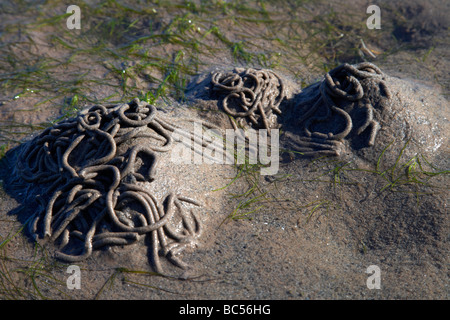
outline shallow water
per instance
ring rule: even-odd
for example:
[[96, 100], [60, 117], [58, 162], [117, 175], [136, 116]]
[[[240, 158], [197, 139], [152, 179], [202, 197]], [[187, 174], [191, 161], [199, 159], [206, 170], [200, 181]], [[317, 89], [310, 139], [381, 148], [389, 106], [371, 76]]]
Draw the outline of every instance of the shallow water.
[[[1, 23], [0, 30], [0, 155], [49, 125], [51, 121], [75, 115], [77, 111], [94, 104], [130, 101], [135, 96], [145, 97], [164, 109], [183, 104], [184, 89], [193, 77], [215, 68], [264, 67], [280, 73], [301, 88], [313, 83], [335, 66], [344, 62], [372, 61], [388, 75], [406, 80], [398, 85], [412, 92], [403, 101], [416, 97], [423, 100], [423, 110], [412, 113], [404, 111], [410, 122], [424, 126], [423, 152], [438, 156], [431, 162], [442, 170], [448, 168], [448, 133], [449, 54], [448, 23], [449, 3], [442, 1], [381, 1], [381, 29], [367, 29], [367, 2], [321, 1], [248, 2], [230, 1], [144, 3], [140, 1], [85, 1], [80, 3], [82, 17], [80, 30], [67, 29], [66, 6], [56, 1], [43, 1], [31, 7], [26, 1], [5, 1], [0, 6]], [[21, 224], [10, 212], [18, 207], [18, 203], [2, 190], [0, 221], [2, 283], [0, 298], [165, 299], [406, 299], [448, 299], [448, 190], [447, 174], [431, 180], [439, 189], [413, 186], [380, 192], [387, 182], [380, 177], [356, 171], [336, 170], [340, 162], [285, 159], [278, 175], [272, 178], [258, 177], [264, 200], [240, 211], [244, 213], [263, 206], [243, 219], [223, 222], [243, 198], [233, 199], [229, 194], [242, 194], [250, 188], [244, 178], [222, 192], [204, 195], [217, 209], [204, 213], [207, 229], [198, 249], [185, 257], [195, 268], [193, 280], [159, 277], [152, 275], [145, 246], [138, 245], [98, 252], [81, 266], [81, 290], [70, 290], [66, 287], [67, 265], [52, 261], [51, 249], [35, 248], [20, 232]], [[236, 173], [233, 168], [219, 168], [223, 173], [206, 166], [202, 175], [191, 169], [187, 192], [218, 188]], [[382, 290], [369, 290], [366, 285], [366, 268], [378, 264], [382, 273]], [[356, 160], [352, 169], [373, 169], [369, 164]], [[395, 160], [399, 148], [390, 156]]]

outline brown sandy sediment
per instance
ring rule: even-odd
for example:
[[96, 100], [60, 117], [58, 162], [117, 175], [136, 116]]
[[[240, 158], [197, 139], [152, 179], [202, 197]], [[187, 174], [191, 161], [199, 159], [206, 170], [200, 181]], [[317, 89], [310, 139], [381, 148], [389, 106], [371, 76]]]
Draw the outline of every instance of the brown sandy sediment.
[[[66, 285], [68, 265], [52, 258], [56, 247], [35, 245], [20, 232], [28, 213], [20, 203], [31, 189], [16, 190], [15, 199], [0, 189], [0, 266], [2, 285], [0, 293], [1, 298], [155, 299], [448, 299], [448, 174], [432, 175], [448, 168], [448, 48], [445, 44], [448, 4], [440, 1], [397, 1], [382, 4], [382, 30], [365, 30], [367, 1], [346, 2], [332, 1], [290, 7], [265, 4], [265, 9], [257, 4], [242, 5], [243, 11], [232, 5], [215, 12], [188, 10], [187, 6], [155, 8], [157, 12], [134, 17], [132, 11], [120, 16], [116, 8], [106, 7], [102, 17], [83, 21], [82, 38], [60, 30], [60, 24], [26, 25], [63, 13], [66, 5], [44, 6], [41, 12], [4, 4], [3, 61], [2, 73], [9, 75], [0, 96], [2, 135], [0, 149], [20, 143], [28, 133], [36, 134], [45, 128], [39, 123], [67, 115], [67, 97], [78, 96], [83, 102], [113, 100], [157, 88], [162, 80], [182, 69], [180, 81], [173, 86], [177, 94], [186, 74], [201, 72], [213, 65], [221, 65], [215, 70], [232, 70], [235, 65], [255, 68], [263, 66], [283, 76], [293, 96], [303, 99], [299, 92], [304, 85], [323, 79], [324, 70], [342, 62], [374, 61], [385, 74], [395, 108], [374, 115], [380, 124], [373, 148], [354, 149], [350, 141], [343, 142], [340, 157], [329, 159], [303, 159], [284, 152], [278, 175], [258, 178], [258, 191], [248, 197], [231, 197], [244, 194], [253, 186], [254, 176], [244, 176], [224, 190], [212, 191], [226, 185], [237, 171], [233, 166], [213, 165], [171, 165], [167, 159], [160, 162], [161, 175], [156, 175], [158, 182], [147, 185], [160, 200], [172, 189], [204, 202], [195, 212], [204, 225], [201, 237], [179, 255], [191, 267], [189, 274], [162, 258], [162, 266], [172, 278], [153, 275], [150, 239], [144, 237], [132, 244], [96, 250], [85, 261], [77, 262], [81, 269], [81, 290], [69, 290]], [[197, 111], [178, 109], [179, 104], [166, 97], [161, 109], [174, 102], [167, 115], [207, 119], [217, 125], [233, 128], [226, 114], [196, 110], [220, 110], [217, 101], [200, 99], [188, 105]], [[251, 206], [237, 211], [244, 213], [263, 206], [243, 220], [226, 219], [240, 204], [265, 191], [265, 196]], [[381, 269], [381, 290], [371, 290], [366, 286], [367, 268], [375, 264]], [[185, 44], [171, 30], [189, 20], [193, 25], [182, 36]], [[106, 25], [105, 44], [111, 51], [96, 50], [97, 36]], [[147, 67], [148, 60], [140, 54], [147, 49], [155, 59], [156, 67]], [[141, 50], [131, 42], [155, 34], [157, 41], [140, 42]], [[363, 42], [376, 58], [357, 49]], [[138, 21], [128, 33], [121, 33], [131, 22]], [[302, 91], [318, 92], [315, 84]], [[9, 174], [1, 162], [2, 179]], [[243, 54], [233, 50], [241, 43]], [[393, 166], [408, 141], [397, 166]], [[423, 175], [418, 160], [428, 174]]]
[[[173, 189], [205, 204], [197, 215], [204, 225], [202, 235], [183, 252], [183, 262], [193, 267], [183, 275], [187, 280], [151, 276], [151, 240], [147, 239], [123, 247], [115, 246], [107, 250], [96, 251], [85, 261], [77, 263], [83, 268], [83, 290], [76, 294], [90, 298], [101, 292], [98, 297], [108, 299], [158, 298], [172, 299], [253, 299], [358, 298], [447, 297], [447, 279], [441, 275], [446, 274], [448, 218], [446, 212], [446, 193], [433, 188], [414, 193], [414, 185], [400, 192], [382, 191], [386, 181], [375, 174], [359, 171], [342, 171], [336, 183], [336, 176], [324, 174], [323, 168], [332, 169], [335, 162], [352, 160], [359, 168], [374, 168], [373, 156], [361, 150], [333, 161], [317, 162], [301, 158], [283, 163], [276, 177], [259, 177], [259, 188], [267, 192], [261, 203], [265, 205], [249, 220], [223, 221], [238, 202], [229, 197], [229, 193], [239, 194], [246, 190], [246, 183], [242, 178], [228, 188], [214, 191], [226, 185], [236, 172], [234, 166], [214, 165], [173, 165], [169, 153], [163, 153], [152, 182], [148, 184], [148, 191], [159, 198]], [[403, 161], [421, 151], [430, 161], [445, 165], [441, 151], [446, 142], [439, 133], [446, 130], [448, 123], [439, 117], [441, 111], [449, 107], [447, 101], [426, 88], [406, 81], [388, 77], [387, 81], [393, 97], [392, 107], [386, 116], [377, 140], [380, 145], [372, 154], [379, 154], [390, 138], [402, 128], [405, 136], [412, 138], [411, 147], [405, 150]], [[382, 273], [382, 290], [369, 290], [366, 285], [366, 269], [373, 264], [379, 266]], [[395, 161], [405, 142], [403, 138], [385, 152], [382, 165], [387, 167]], [[30, 245], [23, 242], [22, 237], [14, 237], [8, 245], [23, 253], [30, 249]], [[182, 112], [175, 109], [164, 116], [198, 118], [198, 111], [186, 109]], [[121, 276], [125, 281], [115, 283], [113, 290], [103, 289], [104, 285], [112, 275]], [[180, 275], [180, 269], [163, 260], [165, 270]], [[433, 114], [428, 110], [425, 122], [422, 104], [438, 106]], [[445, 177], [437, 177], [433, 182], [439, 187], [445, 187]], [[160, 289], [146, 290], [146, 286]]]

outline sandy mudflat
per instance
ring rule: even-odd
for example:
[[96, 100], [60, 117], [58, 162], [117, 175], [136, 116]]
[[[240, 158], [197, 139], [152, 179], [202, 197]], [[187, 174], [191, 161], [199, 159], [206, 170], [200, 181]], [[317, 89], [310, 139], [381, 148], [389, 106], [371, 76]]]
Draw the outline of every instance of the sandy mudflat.
[[[241, 210], [235, 208], [252, 197], [232, 197], [243, 194], [252, 187], [245, 175], [223, 190], [237, 173], [236, 167], [229, 165], [173, 165], [168, 154], [164, 155], [158, 166], [158, 179], [151, 183], [152, 192], [161, 198], [170, 188], [203, 202], [197, 212], [204, 227], [197, 247], [184, 251], [180, 257], [192, 267], [187, 273], [163, 260], [167, 276], [154, 275], [149, 255], [149, 240], [144, 237], [136, 244], [97, 251], [85, 261], [76, 264], [81, 270], [80, 290], [69, 290], [66, 285], [68, 265], [53, 259], [54, 247], [36, 247], [21, 231], [23, 219], [32, 208], [20, 205], [20, 192], [12, 194], [0, 189], [0, 281], [0, 298], [9, 299], [164, 299], [251, 299], [449, 299], [449, 238], [450, 222], [448, 214], [449, 187], [448, 174], [428, 176], [431, 187], [418, 182], [385, 189], [387, 180], [374, 173], [379, 154], [394, 138], [396, 142], [386, 152], [380, 165], [382, 170], [392, 167], [406, 142], [405, 135], [411, 134], [412, 142], [405, 150], [395, 170], [388, 172], [390, 181], [406, 173], [401, 166], [417, 155], [423, 155], [435, 168], [422, 163], [430, 173], [449, 169], [449, 116], [448, 87], [449, 48], [431, 36], [442, 33], [442, 15], [417, 1], [409, 6], [400, 7], [398, 12], [390, 7], [386, 9], [385, 21], [394, 26], [392, 33], [406, 37], [396, 52], [374, 61], [387, 75], [397, 108], [387, 114], [373, 151], [354, 152], [350, 148], [339, 158], [314, 161], [282, 152], [279, 170], [275, 176], [252, 175], [258, 182], [258, 190], [254, 195], [265, 194], [258, 201]], [[15, 113], [15, 109], [31, 107], [40, 100], [32, 96], [26, 99], [5, 99], [9, 92], [1, 95], [2, 125], [21, 123], [36, 124], [59, 117], [61, 112], [51, 107], [38, 108], [31, 112]], [[178, 108], [191, 117], [202, 117], [214, 121], [216, 115], [197, 111], [215, 101], [173, 101], [173, 106], [168, 108], [167, 100], [161, 103], [161, 109], [179, 118]], [[284, 65], [279, 71], [293, 83], [292, 100], [304, 87], [305, 79], [312, 83], [324, 75], [316, 70], [309, 71], [302, 80], [297, 77], [299, 69], [312, 70], [306, 65], [293, 71]], [[219, 55], [207, 57], [203, 72], [215, 67], [235, 67], [231, 58], [223, 51]], [[368, 289], [367, 282], [370, 275], [366, 271], [372, 265], [380, 269], [380, 289]], [[6, 181], [10, 173], [7, 153], [2, 163], [0, 180]], [[92, 89], [103, 98], [116, 91], [118, 87], [105, 89], [93, 84]], [[99, 63], [91, 63], [90, 74], [100, 78], [106, 74]], [[239, 33], [230, 22], [222, 33], [233, 39], [239, 39]], [[422, 40], [426, 47], [412, 53], [403, 47]], [[59, 55], [55, 50], [37, 43], [38, 54]], [[226, 219], [232, 212], [244, 213], [255, 210], [244, 219]], [[396, 15], [411, 18], [407, 22], [395, 24]], [[433, 15], [436, 19], [419, 27], [419, 21]], [[307, 10], [320, 12], [327, 11], [322, 4]], [[262, 36], [254, 41], [261, 45], [270, 46]], [[429, 56], [423, 57], [427, 44], [434, 49]], [[448, 7], [439, 2], [435, 6], [445, 13]], [[373, 42], [387, 51], [386, 41]], [[167, 44], [163, 49], [173, 53], [174, 44]], [[333, 2], [333, 9], [343, 10], [339, 2]], [[161, 21], [171, 20], [168, 9]], [[266, 27], [261, 25], [254, 31], [262, 34]], [[35, 40], [46, 34], [36, 30]], [[31, 134], [37, 134], [42, 128], [34, 128]]]

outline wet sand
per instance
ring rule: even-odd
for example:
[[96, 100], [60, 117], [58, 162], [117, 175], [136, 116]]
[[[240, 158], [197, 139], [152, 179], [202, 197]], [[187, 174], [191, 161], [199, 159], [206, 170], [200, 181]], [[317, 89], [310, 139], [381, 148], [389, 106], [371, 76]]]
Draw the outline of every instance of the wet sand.
[[[362, 171], [339, 171], [341, 183], [336, 184], [332, 170], [337, 163], [316, 162], [284, 154], [279, 173], [274, 177], [259, 176], [261, 190], [267, 194], [257, 205], [264, 205], [248, 219], [226, 220], [240, 201], [229, 196], [247, 191], [250, 185], [243, 179], [220, 191], [212, 191], [225, 185], [237, 174], [234, 166], [174, 166], [168, 161], [162, 161], [160, 172], [162, 179], [157, 188], [162, 193], [168, 185], [199, 197], [205, 204], [200, 213], [205, 228], [198, 247], [183, 253], [183, 260], [193, 266], [186, 279], [180, 279], [181, 270], [167, 263], [168, 276], [154, 275], [148, 256], [148, 240], [135, 244], [96, 252], [84, 262], [76, 264], [81, 267], [81, 290], [69, 290], [66, 285], [68, 264], [55, 262], [52, 257], [54, 248], [35, 248], [28, 237], [19, 232], [22, 225], [16, 214], [21, 204], [1, 189], [0, 240], [11, 239], [2, 245], [1, 272], [10, 271], [0, 290], [5, 298], [26, 299], [47, 297], [53, 299], [150, 299], [154, 300], [187, 299], [275, 299], [448, 299], [450, 294], [448, 272], [449, 260], [448, 175], [438, 176], [431, 181], [435, 188], [408, 186], [395, 192], [388, 189], [381, 191], [387, 182], [381, 177]], [[416, 128], [416, 143], [405, 154], [404, 160], [418, 152], [425, 154], [441, 170], [448, 170], [449, 104], [444, 92], [446, 87], [430, 79], [426, 71], [422, 80], [415, 79], [423, 66], [410, 63], [411, 55], [404, 58], [399, 52], [378, 64], [386, 74], [404, 79], [392, 81], [404, 106], [414, 105], [413, 111], [393, 115], [392, 121], [405, 119]], [[38, 123], [59, 114], [51, 109], [24, 115], [25, 119], [18, 119], [7, 112], [21, 105], [13, 101], [1, 106], [5, 111], [3, 120]], [[353, 161], [349, 168], [373, 169], [375, 163], [350, 152], [342, 161]], [[381, 273], [381, 289], [369, 289], [367, 267], [377, 265]], [[386, 156], [391, 165], [405, 141], [401, 140]], [[448, 69], [449, 61], [440, 59], [438, 74]], [[221, 63], [219, 58], [215, 62], [222, 67], [233, 65]], [[411, 37], [424, 35], [410, 30]], [[197, 117], [197, 111], [186, 111]], [[441, 131], [432, 130], [435, 124]], [[16, 272], [21, 268], [29, 272]]]

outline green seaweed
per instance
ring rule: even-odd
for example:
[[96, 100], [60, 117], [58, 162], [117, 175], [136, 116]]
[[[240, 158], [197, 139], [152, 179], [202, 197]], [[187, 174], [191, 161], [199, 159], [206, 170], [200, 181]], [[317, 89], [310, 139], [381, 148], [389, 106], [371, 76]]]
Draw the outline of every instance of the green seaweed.
[[[153, 2], [102, 0], [92, 4], [82, 1], [77, 2], [82, 12], [82, 30], [67, 30], [65, 21], [69, 16], [59, 2], [54, 0], [43, 1], [39, 6], [30, 6], [28, 1], [19, 0], [2, 2], [2, 13], [16, 16], [17, 21], [5, 19], [0, 34], [0, 107], [4, 110], [9, 104], [14, 103], [0, 123], [0, 160], [6, 152], [21, 143], [23, 138], [59, 121], [71, 117], [86, 105], [123, 102], [138, 96], [149, 103], [167, 102], [171, 98], [183, 100], [185, 88], [190, 77], [209, 69], [211, 60], [221, 63], [233, 62], [254, 67], [275, 68], [287, 73], [302, 86], [312, 83], [320, 76], [342, 62], [356, 62], [362, 59], [358, 52], [358, 45], [363, 38], [367, 45], [374, 44], [382, 51], [376, 57], [381, 61], [398, 53], [410, 55], [424, 67], [431, 71], [448, 95], [448, 83], [435, 73], [435, 57], [439, 58], [439, 39], [428, 49], [417, 53], [408, 45], [395, 38], [388, 17], [383, 18], [383, 29], [373, 32], [365, 27], [365, 11], [358, 15], [344, 6], [339, 12], [328, 9], [328, 5], [305, 0], [295, 1], [176, 1], [161, 0]], [[419, 154], [404, 160], [401, 152], [393, 165], [385, 163], [385, 153], [393, 145], [388, 145], [379, 156], [373, 169], [355, 168], [353, 163], [324, 159], [313, 161], [308, 168], [317, 171], [316, 182], [330, 184], [336, 188], [355, 183], [350, 175], [352, 171], [383, 182], [379, 193], [395, 192], [411, 193], [418, 198], [442, 191], [433, 182], [440, 177], [446, 177], [450, 171], [436, 168], [424, 155]], [[0, 299], [52, 298], [47, 289], [56, 291], [60, 283], [50, 275], [56, 267], [48, 260], [39, 260], [37, 256], [45, 254], [36, 247], [36, 260], [24, 261], [19, 269], [11, 265], [13, 254], [6, 249], [16, 229], [0, 243]], [[259, 180], [260, 165], [245, 164], [237, 167], [236, 175], [222, 190], [239, 181], [245, 181], [248, 187], [240, 194], [231, 194], [239, 204], [231, 209], [230, 218], [250, 218], [265, 206], [264, 201], [268, 201], [268, 193]], [[305, 205], [308, 221], [321, 210], [329, 211], [332, 207], [329, 198]], [[124, 269], [117, 269], [107, 287], [120, 275], [133, 274]], [[28, 286], [15, 280], [18, 273], [30, 280]], [[43, 122], [35, 117], [44, 110], [50, 119]], [[283, 179], [277, 179], [271, 186], [283, 183]], [[46, 43], [52, 47], [44, 48], [39, 43]], [[401, 18], [393, 9], [395, 20]], [[316, 4], [319, 11], [310, 10]]]

